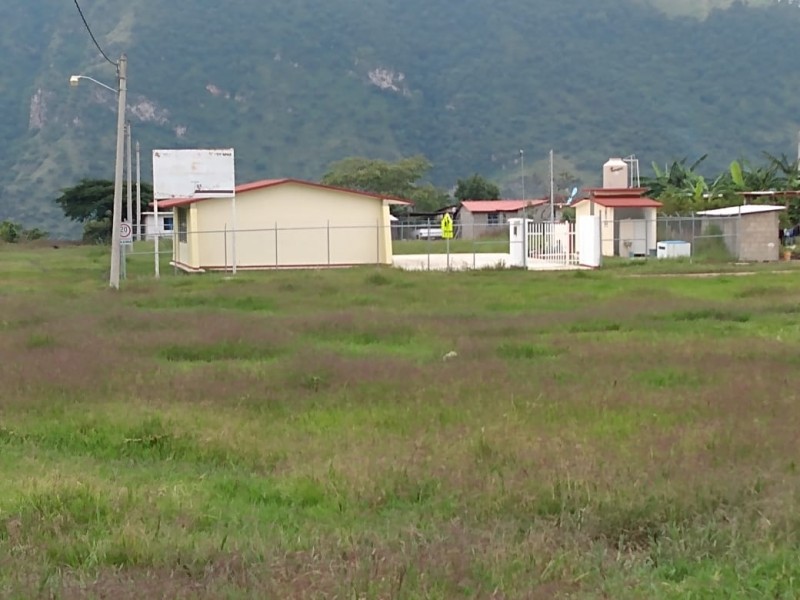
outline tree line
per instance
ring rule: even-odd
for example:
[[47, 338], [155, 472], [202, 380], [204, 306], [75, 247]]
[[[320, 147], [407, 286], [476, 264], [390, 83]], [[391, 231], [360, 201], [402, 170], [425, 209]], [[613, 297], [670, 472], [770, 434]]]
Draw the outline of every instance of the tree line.
[[[734, 160], [726, 171], [709, 178], [702, 174], [700, 167], [707, 158], [707, 154], [689, 164], [687, 157], [662, 167], [653, 162], [651, 176], [642, 178], [641, 185], [651, 197], [663, 203], [662, 214], [686, 215], [701, 210], [737, 205], [743, 202], [742, 193], [756, 191], [800, 191], [800, 161], [792, 161], [784, 155], [777, 157], [765, 152], [765, 162], [756, 166], [745, 160]], [[458, 181], [451, 190], [437, 187], [425, 179], [433, 164], [421, 154], [392, 161], [359, 157], [349, 157], [332, 163], [321, 179], [323, 184], [410, 200], [414, 205], [412, 211], [424, 213], [467, 200], [499, 200], [501, 193], [498, 185], [482, 175], [475, 173]], [[67, 218], [83, 224], [83, 242], [104, 243], [110, 239], [113, 204], [113, 180], [82, 179], [76, 186], [64, 189], [56, 200]], [[0, 228], [0, 240], [13, 241], [41, 237], [45, 233], [38, 230], [25, 230], [12, 223], [4, 223]], [[784, 225], [800, 224], [800, 199], [788, 197], [782, 201], [788, 209], [781, 216]], [[142, 183], [142, 206], [147, 206], [153, 201], [152, 185]], [[576, 183], [567, 173], [560, 178]]]
[[[766, 191], [800, 191], [800, 161], [792, 161], [784, 153], [779, 158], [764, 151], [764, 163], [755, 165], [745, 160], [732, 160], [728, 169], [711, 177], [706, 177], [700, 173], [700, 166], [708, 158], [707, 153], [689, 165], [687, 157], [662, 168], [652, 163], [653, 175], [642, 179], [641, 186], [647, 189], [650, 196], [663, 203], [662, 213], [681, 215], [703, 210], [739, 205], [743, 203], [743, 194], [747, 192]], [[780, 202], [788, 208], [782, 216], [784, 224], [800, 224], [800, 199], [789, 196]], [[775, 202], [769, 196], [765, 196], [759, 203]]]

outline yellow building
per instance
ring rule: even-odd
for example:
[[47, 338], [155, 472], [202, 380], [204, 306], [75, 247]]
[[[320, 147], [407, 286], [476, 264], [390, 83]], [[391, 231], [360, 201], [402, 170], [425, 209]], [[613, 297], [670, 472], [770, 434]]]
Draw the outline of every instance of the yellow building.
[[622, 256], [626, 257], [655, 255], [657, 247], [657, 210], [662, 206], [661, 202], [642, 196], [647, 190], [643, 188], [591, 188], [586, 190], [588, 196], [574, 203], [576, 217], [588, 215], [599, 215], [601, 223], [601, 250], [603, 256]]
[[392, 264], [392, 250], [390, 205], [408, 205], [404, 200], [293, 179], [276, 179], [259, 181], [237, 186], [235, 201], [229, 198], [183, 199], [179, 198], [159, 201], [159, 210], [172, 210], [174, 226], [173, 265], [189, 272], [217, 270], [244, 269], [343, 266], [367, 264]]

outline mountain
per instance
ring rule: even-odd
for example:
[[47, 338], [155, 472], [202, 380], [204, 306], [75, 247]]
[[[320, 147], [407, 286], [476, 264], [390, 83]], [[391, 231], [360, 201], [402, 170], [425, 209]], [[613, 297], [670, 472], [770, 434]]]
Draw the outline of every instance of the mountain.
[[[291, 0], [238, 0], [230, 4], [207, 0], [82, 0], [83, 11], [101, 46], [114, 61], [125, 51], [129, 65], [129, 111], [134, 139], [141, 142], [143, 179], [150, 179], [153, 147], [235, 147], [238, 181], [285, 176], [319, 178], [332, 161], [352, 155], [392, 159], [421, 152], [432, 161], [431, 181], [447, 187], [476, 171], [498, 179], [509, 194], [518, 193], [521, 148], [532, 180], [527, 193], [544, 190], [544, 167], [550, 147], [557, 153], [557, 169], [575, 172], [587, 183], [597, 183], [602, 163], [610, 156], [637, 154], [645, 173], [649, 164], [710, 152], [707, 169], [722, 168], [738, 156], [758, 158], [762, 150], [793, 154], [800, 121], [800, 75], [795, 58], [800, 11], [796, 3], [717, 0], [409, 0]], [[66, 0], [4, 0], [0, 14], [0, 216], [67, 235], [75, 232], [52, 201], [61, 190], [86, 176], [113, 177], [116, 117], [116, 95], [87, 81], [74, 88], [67, 85], [71, 74], [84, 74], [115, 87], [115, 71], [94, 46], [73, 3]]]

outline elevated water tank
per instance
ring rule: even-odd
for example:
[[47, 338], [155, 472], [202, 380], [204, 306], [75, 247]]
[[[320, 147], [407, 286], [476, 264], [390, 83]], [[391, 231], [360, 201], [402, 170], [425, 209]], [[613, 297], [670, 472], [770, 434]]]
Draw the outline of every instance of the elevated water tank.
[[621, 158], [611, 158], [603, 165], [603, 188], [618, 188], [629, 188], [629, 168], [627, 163]]

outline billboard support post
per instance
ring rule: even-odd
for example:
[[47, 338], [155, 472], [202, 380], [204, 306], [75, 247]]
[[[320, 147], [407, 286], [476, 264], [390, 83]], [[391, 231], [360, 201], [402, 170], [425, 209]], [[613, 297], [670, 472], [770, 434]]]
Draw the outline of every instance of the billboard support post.
[[[232, 231], [232, 249], [233, 271], [235, 275], [237, 265], [236, 250], [235, 159], [233, 147], [220, 149], [153, 149], [153, 194], [156, 205], [156, 219], [158, 219], [158, 202], [171, 200], [175, 203], [167, 203], [165, 207], [170, 208], [205, 199], [231, 199], [233, 216]], [[180, 235], [173, 247], [173, 262], [186, 262], [181, 255]], [[186, 241], [188, 245], [191, 236], [194, 232], [187, 231]]]

